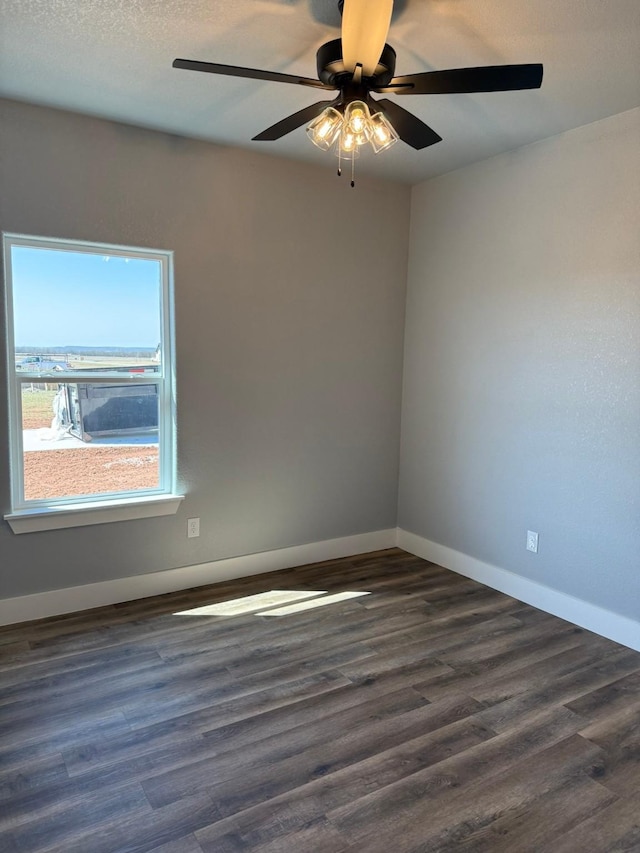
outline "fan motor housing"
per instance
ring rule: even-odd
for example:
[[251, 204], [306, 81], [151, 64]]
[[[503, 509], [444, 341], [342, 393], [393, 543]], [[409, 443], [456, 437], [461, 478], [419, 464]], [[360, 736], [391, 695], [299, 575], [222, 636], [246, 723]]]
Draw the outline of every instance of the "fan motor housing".
[[[344, 84], [349, 82], [352, 76], [352, 72], [345, 70], [342, 54], [342, 39], [335, 39], [324, 44], [317, 50], [317, 71], [319, 79], [326, 84], [341, 88]], [[365, 78], [368, 88], [381, 88], [387, 85], [393, 77], [395, 72], [396, 54], [394, 49], [389, 45], [385, 44], [378, 64], [372, 77]]]

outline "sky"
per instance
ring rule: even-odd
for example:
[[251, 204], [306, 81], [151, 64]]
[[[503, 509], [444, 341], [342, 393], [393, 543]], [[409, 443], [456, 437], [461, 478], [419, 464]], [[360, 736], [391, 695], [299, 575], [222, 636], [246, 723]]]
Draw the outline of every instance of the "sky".
[[19, 246], [12, 246], [11, 257], [13, 287], [14, 339], [16, 346], [33, 346], [43, 350], [49, 347], [79, 346], [98, 347], [156, 347], [160, 341], [161, 265], [159, 260], [133, 258]]

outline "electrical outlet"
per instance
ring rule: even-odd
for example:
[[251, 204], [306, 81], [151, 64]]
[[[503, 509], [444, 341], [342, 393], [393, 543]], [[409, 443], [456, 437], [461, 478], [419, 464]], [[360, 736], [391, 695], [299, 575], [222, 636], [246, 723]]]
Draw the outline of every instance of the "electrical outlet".
[[526, 549], [534, 553], [538, 553], [538, 533], [533, 531], [528, 530], [527, 533], [526, 545]]
[[187, 520], [187, 538], [194, 538], [199, 537], [200, 533], [200, 518], [192, 518]]

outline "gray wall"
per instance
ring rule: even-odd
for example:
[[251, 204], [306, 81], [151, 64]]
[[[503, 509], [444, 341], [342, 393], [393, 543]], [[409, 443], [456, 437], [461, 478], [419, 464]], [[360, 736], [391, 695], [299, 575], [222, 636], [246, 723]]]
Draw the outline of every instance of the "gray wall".
[[[0, 228], [15, 232], [174, 249], [176, 269], [176, 317], [179, 414], [179, 480], [187, 498], [178, 516], [16, 536], [0, 522], [0, 598], [206, 562], [216, 559], [391, 527], [396, 524], [418, 535], [637, 619], [640, 596], [640, 154], [638, 109], [424, 183], [413, 190], [406, 321], [399, 512], [396, 516], [403, 333], [410, 191], [394, 184], [363, 178], [354, 192], [326, 170], [13, 102], [0, 101]], [[7, 429], [0, 434], [0, 510], [9, 509]], [[185, 518], [202, 517], [201, 539], [186, 540]], [[540, 553], [532, 556], [524, 547], [527, 528], [540, 532]], [[6, 424], [5, 394], [0, 394], [0, 424]]]
[[[411, 242], [407, 302], [399, 518], [402, 529], [636, 619], [640, 608], [640, 140], [640, 110], [634, 110], [424, 183], [413, 189]], [[525, 551], [526, 529], [540, 532], [539, 554]]]
[[[178, 459], [180, 488], [188, 495], [178, 516], [15, 536], [5, 522], [0, 523], [0, 598], [195, 564], [232, 556], [393, 527], [396, 522], [402, 356], [410, 191], [405, 187], [364, 177], [354, 190], [336, 177], [331, 156], [325, 170], [10, 101], [0, 101], [0, 229], [13, 232], [175, 250], [177, 369], [179, 408]], [[10, 510], [5, 393], [0, 394], [0, 511]], [[186, 517], [201, 516], [201, 538], [186, 540]], [[7, 383], [3, 349], [0, 378]]]

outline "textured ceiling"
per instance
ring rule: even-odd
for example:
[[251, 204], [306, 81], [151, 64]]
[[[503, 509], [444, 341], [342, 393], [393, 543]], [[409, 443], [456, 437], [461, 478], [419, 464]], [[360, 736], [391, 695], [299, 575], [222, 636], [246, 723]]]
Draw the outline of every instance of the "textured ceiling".
[[[250, 142], [252, 136], [291, 113], [323, 97], [307, 87], [238, 79], [171, 69], [174, 57], [226, 63], [315, 77], [315, 51], [325, 41], [339, 36], [340, 18], [334, 0], [66, 0], [4, 0], [0, 7], [0, 95], [320, 164], [334, 170], [333, 155], [317, 151], [305, 137], [304, 127], [276, 142]], [[360, 157], [358, 171], [411, 183], [640, 105], [640, 0], [416, 0], [397, 0], [388, 41], [397, 50], [397, 74], [489, 64], [543, 62], [545, 74], [541, 90], [519, 92], [405, 97], [397, 100], [437, 130], [444, 142], [418, 152], [401, 143], [382, 155]]]

